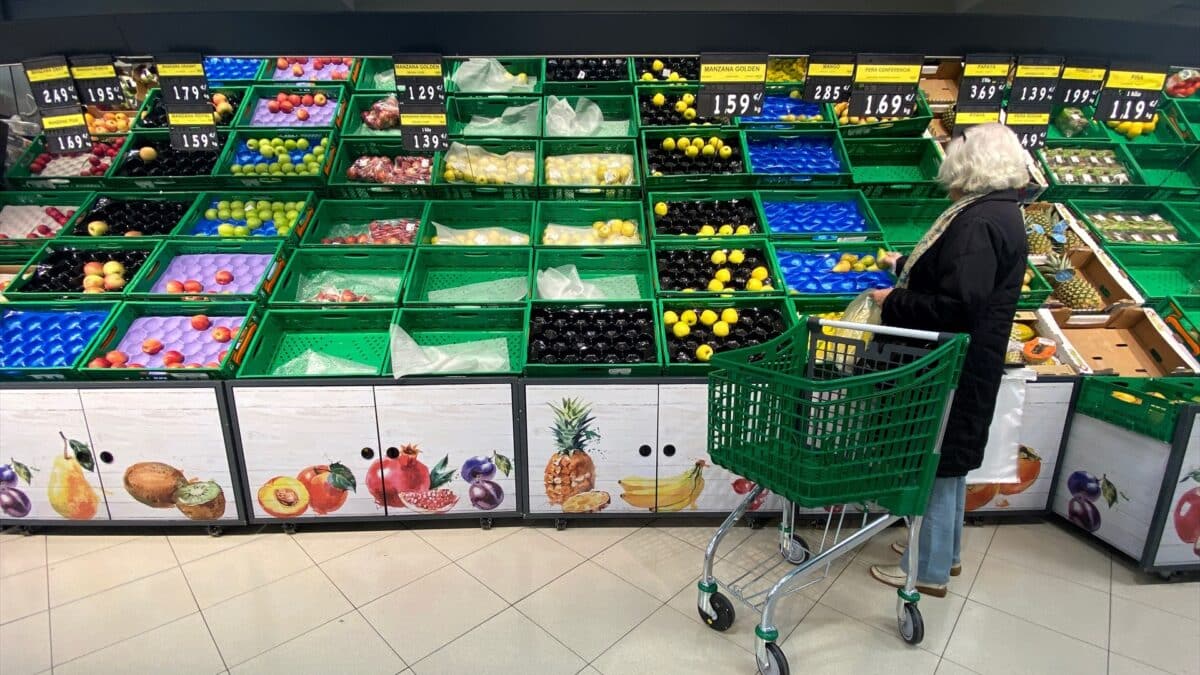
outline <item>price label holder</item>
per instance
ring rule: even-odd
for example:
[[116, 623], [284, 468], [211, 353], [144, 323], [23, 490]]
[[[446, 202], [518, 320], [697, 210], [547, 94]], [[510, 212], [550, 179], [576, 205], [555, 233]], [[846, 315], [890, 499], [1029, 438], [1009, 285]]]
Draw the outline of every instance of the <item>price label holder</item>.
[[1030, 151], [1044, 146], [1050, 119], [1050, 110], [1046, 108], [1031, 107], [1025, 108], [1011, 108], [1007, 110], [1004, 122], [1017, 136], [1023, 148]]
[[213, 116], [212, 107], [208, 104], [193, 104], [189, 105], [175, 104], [168, 109], [167, 116], [170, 143], [173, 149], [190, 152], [215, 152], [220, 150], [221, 142]]
[[1002, 106], [1012, 59], [1011, 55], [997, 54], [973, 54], [966, 57], [963, 73], [958, 89], [957, 108], [961, 111], [968, 109], [978, 112], [985, 109], [999, 110]]
[[435, 152], [447, 150], [449, 143], [445, 107], [436, 105], [418, 106], [410, 104], [402, 108], [400, 114], [400, 126], [404, 150], [415, 152]]
[[79, 104], [79, 99], [66, 60], [63, 56], [49, 56], [22, 61], [23, 67], [38, 109], [43, 110], [52, 109]]
[[853, 86], [849, 101], [849, 117], [911, 117], [916, 109], [916, 96], [924, 57], [920, 55], [886, 54], [863, 54], [858, 56]]
[[815, 54], [809, 58], [803, 95], [804, 100], [817, 103], [836, 103], [846, 100], [850, 95], [855, 69], [855, 56], [850, 54]]
[[1108, 70], [1107, 64], [1101, 61], [1073, 59], [1068, 59], [1063, 69], [1056, 104], [1075, 106], [1093, 106], [1096, 102]]
[[1026, 110], [1031, 108], [1048, 109], [1054, 105], [1062, 67], [1062, 58], [1058, 56], [1019, 56], [1008, 99], [1008, 107]]
[[163, 104], [169, 113], [172, 105], [181, 105], [210, 104], [208, 85], [204, 70], [201, 56], [197, 54], [170, 54], [155, 58]]
[[1101, 121], [1117, 121], [1148, 122], [1152, 120], [1157, 112], [1166, 78], [1166, 68], [1138, 65], [1113, 64], [1104, 83], [1097, 105], [1094, 118]]
[[952, 136], [956, 137], [960, 136], [971, 127], [984, 124], [1000, 122], [1000, 109], [996, 107], [968, 107], [956, 109]]
[[725, 117], [761, 115], [763, 104], [768, 55], [764, 53], [701, 53], [700, 58], [700, 87], [696, 108], [699, 115]]
[[418, 53], [414, 54], [393, 54], [393, 68], [399, 105], [445, 106], [445, 84], [442, 55], [433, 53]]
[[88, 55], [70, 58], [70, 71], [80, 98], [85, 105], [98, 105], [112, 107], [123, 105], [125, 98], [110, 55]]
[[90, 135], [84, 117], [78, 106], [62, 106], [64, 107], [42, 109], [42, 124], [45, 135], [45, 151], [51, 154], [67, 154], [83, 152], [91, 149]]

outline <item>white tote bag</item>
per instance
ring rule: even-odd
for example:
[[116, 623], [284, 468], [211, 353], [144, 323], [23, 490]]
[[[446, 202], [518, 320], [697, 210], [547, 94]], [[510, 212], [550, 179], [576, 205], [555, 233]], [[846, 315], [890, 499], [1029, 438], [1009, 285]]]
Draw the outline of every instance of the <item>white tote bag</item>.
[[1036, 373], [1028, 368], [1006, 369], [998, 392], [995, 410], [989, 431], [989, 438], [984, 453], [982, 465], [967, 475], [967, 484], [990, 483], [1019, 483], [1017, 466], [1024, 405], [1026, 396], [1027, 380], [1036, 379]]

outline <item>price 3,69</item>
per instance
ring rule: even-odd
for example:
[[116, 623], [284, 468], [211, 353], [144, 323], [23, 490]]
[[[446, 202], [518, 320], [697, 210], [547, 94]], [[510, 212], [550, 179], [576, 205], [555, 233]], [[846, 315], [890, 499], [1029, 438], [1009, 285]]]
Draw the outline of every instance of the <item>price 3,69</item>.
[[971, 84], [968, 93], [968, 98], [973, 101], [992, 101], [1000, 92], [1000, 87], [996, 84]]

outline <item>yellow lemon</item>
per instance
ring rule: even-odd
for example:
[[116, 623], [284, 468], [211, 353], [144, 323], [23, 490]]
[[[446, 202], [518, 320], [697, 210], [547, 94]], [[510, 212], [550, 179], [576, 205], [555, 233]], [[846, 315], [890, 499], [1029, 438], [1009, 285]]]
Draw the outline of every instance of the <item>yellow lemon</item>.
[[725, 145], [720, 148], [718, 152], [719, 157], [723, 159], [727, 159], [731, 156], [733, 151], [731, 146]]
[[674, 108], [676, 112], [680, 113], [684, 113], [684, 111], [688, 109], [688, 105], [684, 101], [680, 100], [675, 102]]
[[698, 316], [694, 310], [686, 310], [680, 314], [680, 320], [684, 323], [690, 326], [696, 324], [698, 320]]
[[728, 261], [735, 265], [741, 264], [745, 258], [744, 252], [740, 250], [732, 250], [728, 255]]
[[651, 65], [651, 67], [654, 72], [658, 72], [662, 70], [666, 65], [659, 59], [654, 59]]
[[709, 237], [715, 235], [715, 229], [710, 225], [703, 225], [697, 232], [698, 236], [704, 236]]
[[722, 311], [721, 317], [722, 322], [729, 324], [735, 324], [738, 320], [738, 314], [736, 310], [732, 308], [727, 308]]
[[754, 268], [751, 272], [751, 278], [761, 281], [766, 279], [769, 275], [768, 271], [764, 266], [760, 266]]
[[713, 348], [705, 343], [697, 347], [696, 351], [696, 355], [699, 360], [703, 362], [708, 362], [713, 354]]
[[690, 158], [693, 158], [699, 155], [699, 148], [695, 146], [690, 146], [685, 150], [685, 155]]
[[743, 224], [738, 226], [735, 230], [735, 234], [740, 235], [745, 235], [750, 234], [751, 231], [748, 225]]
[[714, 274], [714, 278], [724, 283], [728, 283], [731, 278], [731, 274], [729, 270], [725, 268], [719, 268]]
[[663, 321], [665, 325], [670, 326], [674, 325], [679, 321], [679, 317], [677, 313], [673, 311], [667, 310], [663, 315]]
[[718, 234], [725, 236], [731, 235], [734, 231], [732, 226], [728, 224], [723, 224], [718, 229]]
[[695, 96], [691, 93], [684, 93], [681, 98], [685, 103], [689, 106], [693, 104], [695, 100]]
[[704, 309], [700, 315], [699, 319], [702, 324], [706, 326], [712, 326], [719, 318], [716, 312], [709, 309]]
[[760, 291], [762, 288], [762, 283], [759, 279], [751, 278], [746, 282], [745, 289], [749, 291]]
[[670, 151], [674, 150], [676, 147], [675, 139], [668, 137], [662, 140], [661, 146], [663, 150]]
[[654, 212], [656, 216], [662, 217], [667, 215], [669, 209], [667, 204], [664, 202], [657, 202], [654, 206]]
[[711, 255], [710, 259], [713, 264], [720, 265], [724, 264], [726, 261], [726, 255], [725, 251], [721, 250], [716, 250]]
[[724, 283], [717, 279], [712, 279], [708, 284], [707, 289], [711, 292], [719, 292], [725, 289]]
[[724, 337], [728, 336], [730, 329], [729, 324], [722, 320], [714, 323], [712, 327], [713, 334], [718, 337]]
[[657, 107], [661, 107], [665, 104], [666, 98], [661, 92], [654, 94], [651, 100], [652, 104]]
[[678, 338], [685, 338], [690, 332], [690, 325], [682, 321], [679, 321], [672, 325], [672, 333]]

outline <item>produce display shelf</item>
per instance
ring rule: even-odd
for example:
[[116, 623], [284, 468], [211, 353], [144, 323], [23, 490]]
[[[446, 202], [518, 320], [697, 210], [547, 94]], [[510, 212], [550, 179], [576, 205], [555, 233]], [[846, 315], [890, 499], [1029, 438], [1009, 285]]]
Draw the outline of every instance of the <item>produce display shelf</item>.
[[[642, 194], [637, 142], [634, 138], [585, 140], [556, 138], [541, 141], [541, 153], [538, 162], [541, 173], [539, 194], [543, 199], [560, 200], [583, 199], [587, 200], [608, 199], [628, 201], [640, 198]], [[587, 162], [588, 166], [579, 172], [590, 171], [591, 180], [574, 179], [572, 161]], [[560, 158], [591, 154], [598, 157], [571, 159]], [[611, 166], [602, 165], [601, 161], [611, 161]]]
[[547, 98], [542, 114], [543, 125], [542, 134], [545, 139], [574, 139], [584, 140], [595, 138], [637, 138], [639, 130], [639, 119], [636, 99], [629, 95], [562, 95], [557, 97], [559, 101], [565, 102], [572, 110], [577, 110], [581, 100], [585, 99], [596, 105], [602, 115], [604, 124], [612, 125], [599, 127], [596, 132], [586, 135], [561, 134], [552, 132], [550, 124], [545, 120], [552, 109], [550, 99]]
[[90, 200], [93, 193], [85, 191], [30, 191], [0, 190], [0, 224], [5, 222], [3, 211], [8, 207], [55, 207], [65, 216], [67, 210], [73, 212], [61, 225], [48, 216], [43, 222], [50, 231], [33, 238], [28, 236], [36, 230], [37, 224], [29, 231], [23, 231], [15, 228], [2, 231], [5, 236], [0, 242], [0, 256], [11, 253], [17, 256], [30, 256], [43, 245], [44, 239], [57, 236], [70, 229], [84, 204]]
[[[302, 247], [331, 246], [415, 246], [418, 231], [426, 221], [429, 201], [394, 199], [321, 199], [317, 204], [309, 225], [300, 242]], [[384, 241], [375, 241], [371, 234], [370, 224], [401, 220], [408, 225], [403, 227], [407, 240], [389, 244]], [[360, 239], [352, 244], [345, 240], [353, 235]]]
[[[341, 83], [292, 83], [279, 81], [269, 84], [257, 84], [247, 91], [238, 109], [233, 125], [240, 129], [292, 128], [315, 129], [341, 129], [351, 93]], [[296, 105], [296, 99], [291, 99], [287, 102], [295, 109], [285, 108], [274, 113], [269, 112], [259, 121], [260, 102], [266, 101], [266, 105], [280, 94], [294, 96], [303, 101], [320, 96], [325, 100], [324, 105], [306, 102]], [[315, 115], [325, 123], [307, 123]]]
[[1168, 121], [1173, 124], [1180, 135], [1186, 141], [1192, 143], [1200, 143], [1200, 100], [1194, 99], [1178, 99], [1168, 98], [1166, 104], [1160, 114], [1165, 116]]
[[[675, 130], [647, 129], [644, 125], [641, 137], [641, 157], [643, 162], [644, 184], [648, 191], [671, 189], [684, 189], [695, 190], [712, 188], [721, 189], [749, 187], [752, 179], [747, 172], [747, 155], [744, 139], [735, 129], [708, 129], [690, 128], [685, 133]], [[674, 138], [682, 136], [697, 138], [716, 138], [733, 147], [741, 161], [741, 169], [736, 172], [706, 173], [668, 173], [658, 170], [652, 165], [648, 151], [650, 147], [659, 148], [665, 138]]]
[[[1200, 244], [1200, 232], [1196, 224], [1165, 202], [1118, 200], [1070, 200], [1068, 206], [1104, 244], [1152, 246], [1169, 246], [1176, 243]], [[1169, 240], [1148, 230], [1146, 235], [1138, 235], [1139, 241], [1131, 234], [1124, 237], [1119, 236], [1121, 223], [1127, 224], [1131, 233], [1140, 232], [1139, 224], [1161, 221], [1169, 223], [1175, 231]], [[1121, 220], [1112, 224], [1117, 228], [1111, 237], [1108, 226], [1108, 214], [1121, 215]]]
[[[169, 146], [169, 132], [165, 130], [135, 130], [128, 135], [122, 149], [113, 160], [102, 181], [105, 188], [124, 190], [192, 190], [224, 186], [225, 180], [216, 173], [221, 164], [221, 153], [230, 145], [231, 133], [227, 131], [218, 131], [218, 137], [221, 147], [214, 151], [200, 152], [176, 151], [182, 160], [190, 160], [198, 170], [191, 175], [153, 175], [144, 172], [134, 163], [142, 163], [139, 158], [146, 147], [159, 148], [157, 158], [145, 164], [151, 167], [163, 161], [161, 150]], [[211, 160], [212, 167], [205, 169]]]
[[[780, 295], [785, 292], [783, 280], [771, 241], [760, 237], [743, 237], [745, 238], [701, 239], [688, 243], [671, 240], [655, 240], [651, 243], [653, 258], [655, 291], [659, 299], [683, 297], [690, 298], [717, 297], [759, 297]], [[717, 251], [729, 252], [736, 251], [754, 251], [763, 255], [759, 265], [767, 269], [767, 279], [762, 282], [771, 285], [771, 290], [750, 290], [725, 288], [716, 292], [705, 288], [695, 288], [691, 291], [683, 290], [674, 290], [664, 287], [662, 276], [672, 271], [665, 267], [663, 259], [667, 252], [676, 251], [702, 252], [706, 261], [711, 259], [711, 254]], [[714, 270], [724, 265], [713, 263]]]
[[[839, 133], [823, 130], [783, 131], [751, 129], [741, 132], [743, 145], [746, 149], [746, 168], [752, 184], [758, 187], [832, 187], [850, 185], [852, 177], [852, 165], [848, 157], [846, 148]], [[828, 146], [832, 152], [831, 164], [819, 163], [806, 157], [782, 159], [778, 161], [787, 166], [780, 166], [764, 157], [755, 160], [755, 148], [764, 148], [759, 152], [766, 152], [765, 146], [792, 143], [802, 146]]]
[[[367, 199], [375, 197], [388, 198], [408, 198], [427, 199], [433, 196], [432, 179], [437, 167], [436, 157], [428, 153], [418, 153], [404, 149], [402, 140], [398, 137], [376, 138], [365, 138], [361, 137], [344, 138], [339, 142], [333, 163], [328, 175], [328, 190], [331, 195], [347, 199]], [[398, 158], [410, 158], [414, 162], [419, 162], [428, 174], [414, 176], [409, 183], [385, 183], [351, 179], [348, 170], [362, 157], [385, 157], [395, 162]]]
[[245, 352], [237, 373], [239, 378], [261, 378], [378, 376], [382, 374], [387, 358], [390, 329], [396, 310], [388, 308], [337, 308], [320, 309], [267, 309]]
[[[403, 306], [445, 305], [468, 306], [490, 306], [523, 303], [530, 297], [533, 259], [532, 249], [504, 248], [464, 248], [442, 249], [431, 247], [420, 247], [414, 260], [403, 297]], [[445, 292], [458, 288], [490, 283], [499, 285], [479, 288], [477, 293], [464, 292], [460, 295]], [[430, 292], [438, 292], [437, 298], [430, 298]], [[494, 295], [495, 291], [502, 291], [501, 295]]]
[[624, 70], [624, 75], [618, 79], [594, 80], [590, 79], [582, 80], [557, 80], [549, 79], [551, 65], [550, 60], [557, 57], [548, 57], [546, 65], [547, 71], [547, 78], [542, 89], [546, 95], [567, 96], [584, 96], [589, 98], [599, 95], [628, 94], [633, 92], [635, 77], [632, 58], [621, 56], [607, 58], [624, 58], [626, 66]]
[[[57, 237], [61, 239], [93, 237], [99, 239], [116, 239], [128, 236], [135, 236], [155, 240], [170, 237], [177, 232], [179, 224], [186, 218], [197, 198], [197, 193], [188, 191], [170, 192], [129, 192], [102, 190], [91, 194], [79, 207], [77, 214], [58, 232]], [[166, 204], [171, 202], [178, 208], [182, 207], [179, 218], [158, 232], [147, 232], [136, 230], [137, 235], [127, 235], [122, 231], [114, 231], [113, 224], [94, 216], [96, 210], [107, 203], [121, 204], [129, 202]], [[108, 227], [104, 234], [97, 235], [90, 232], [87, 226], [95, 220], [102, 220]]]
[[[705, 376], [712, 368], [710, 364], [702, 361], [688, 362], [679, 361], [673, 358], [672, 343], [676, 338], [670, 332], [663, 318], [666, 311], [673, 311], [678, 316], [689, 309], [699, 315], [706, 310], [712, 310], [719, 317], [725, 309], [731, 308], [739, 312], [748, 308], [754, 308], [761, 311], [774, 310], [779, 312], [785, 330], [795, 325], [797, 320], [794, 309], [787, 299], [782, 297], [732, 298], [713, 297], [709, 298], [692, 298], [675, 297], [662, 299], [657, 303], [658, 313], [656, 322], [664, 350], [664, 374], [670, 376]], [[721, 351], [721, 338], [713, 337], [710, 345], [716, 354]], [[768, 339], [777, 337], [769, 334]]]
[[[173, 234], [173, 238], [190, 237], [207, 239], [224, 238], [219, 229], [212, 229], [212, 224], [222, 220], [219, 211], [215, 220], [209, 218], [211, 210], [218, 207], [222, 201], [235, 202], [271, 202], [273, 206], [278, 202], [300, 203], [302, 207], [297, 210], [297, 219], [295, 225], [291, 226], [286, 235], [271, 220], [271, 227], [248, 231], [245, 238], [281, 238], [289, 242], [297, 241], [306, 231], [318, 200], [314, 192], [299, 190], [273, 191], [266, 189], [250, 189], [235, 187], [228, 190], [201, 192], [194, 203], [192, 209], [186, 214]], [[247, 223], [246, 219], [230, 222]]]
[[[164, 242], [159, 240], [132, 238], [65, 238], [48, 241], [41, 248], [16, 274], [3, 296], [10, 302], [70, 300], [90, 301], [108, 301], [122, 299], [138, 281], [147, 268], [147, 263]], [[71, 287], [58, 290], [28, 290], [33, 278], [44, 264], [70, 250], [97, 253], [97, 262], [108, 262], [100, 259], [107, 254], [131, 252], [139, 252], [140, 265], [126, 276], [122, 287], [91, 293], [85, 292], [82, 282], [85, 275], [84, 270], [73, 271], [71, 281], [78, 278], [81, 284], [78, 288]], [[60, 277], [66, 274], [65, 268], [56, 271]]]
[[[536, 198], [543, 174], [540, 152], [541, 141], [532, 139], [472, 138], [452, 141], [450, 149], [435, 155], [433, 166], [433, 193], [440, 199], [473, 199], [480, 198], [521, 199], [527, 200]], [[499, 164], [508, 164], [505, 156], [512, 152], [527, 153], [533, 158], [528, 182], [515, 183], [499, 182]], [[487, 157], [481, 153], [500, 156], [498, 164], [478, 162], [476, 157]], [[451, 162], [447, 157], [455, 151], [456, 145], [462, 148]], [[489, 165], [497, 167], [495, 171], [488, 170]], [[461, 177], [457, 175], [450, 177], [457, 172], [461, 172]]]
[[[524, 371], [528, 338], [529, 313], [528, 306], [513, 308], [465, 308], [461, 307], [441, 308], [403, 308], [397, 313], [394, 324], [407, 333], [418, 346], [425, 347], [448, 347], [483, 341], [504, 339], [508, 358], [508, 367], [485, 374], [520, 374]], [[383, 374], [394, 373], [394, 366], [390, 354]], [[441, 375], [467, 374], [483, 374], [473, 370], [468, 373], [440, 372]]]
[[[668, 191], [648, 193], [646, 201], [649, 205], [650, 230], [652, 238], [667, 241], [690, 241], [690, 237], [711, 238], [728, 238], [732, 243], [744, 237], [762, 237], [771, 234], [765, 217], [756, 198], [757, 192], [752, 190], [718, 190], [714, 191]], [[713, 202], [735, 202], [750, 207], [753, 223], [709, 222], [705, 218], [689, 224], [694, 231], [683, 233], [667, 232], [660, 223], [675, 210], [693, 208], [698, 203], [702, 209], [706, 204]], [[748, 234], [736, 234], [722, 235], [719, 230], [724, 224], [736, 228], [739, 224], [751, 227]], [[700, 230], [706, 224], [715, 231], [710, 235], [702, 234]], [[658, 215], [659, 204], [666, 205], [667, 216]], [[716, 218], [720, 215], [714, 212], [712, 218]]]
[[1160, 247], [1151, 249], [1139, 246], [1113, 245], [1106, 248], [1111, 257], [1147, 300], [1158, 301], [1174, 296], [1200, 295], [1200, 245], [1187, 245], [1173, 246], [1168, 251]]
[[[235, 130], [230, 136], [213, 174], [219, 180], [222, 187], [242, 187], [256, 189], [299, 190], [325, 187], [337, 149], [334, 142], [335, 132], [329, 129], [244, 128]], [[315, 159], [320, 167], [314, 175], [257, 173], [244, 170], [234, 173], [233, 167], [241, 145], [252, 139], [258, 141], [276, 139], [297, 141], [303, 138], [309, 145], [310, 154], [317, 155], [312, 150], [325, 144], [323, 154]]]
[[[59, 190], [68, 191], [95, 190], [106, 184], [103, 175], [52, 175], [35, 173], [30, 169], [36, 158], [45, 151], [46, 136], [40, 133], [32, 139], [29, 146], [20, 154], [18, 158], [7, 166], [3, 178], [8, 187], [12, 189], [38, 191]], [[130, 134], [113, 134], [111, 135], [92, 135], [92, 143], [101, 142], [112, 144], [117, 150], [117, 157], [112, 158], [112, 164], [116, 163]], [[76, 157], [82, 157], [88, 153], [81, 152]]]
[[[530, 377], [626, 377], [657, 376], [661, 374], [664, 358], [662, 339], [657, 327], [656, 307], [655, 302], [646, 300], [630, 301], [534, 301], [529, 304], [531, 318], [539, 309], [592, 311], [605, 310], [645, 311], [650, 319], [650, 331], [648, 337], [654, 342], [655, 360], [630, 363], [546, 363], [527, 355], [525, 374]], [[529, 338], [531, 350], [536, 337], [531, 323]]]
[[[1081, 144], [1072, 139], [1058, 142], [1048, 140], [1045, 147], [1035, 151], [1035, 156], [1048, 183], [1047, 187], [1040, 197], [1043, 201], [1064, 201], [1072, 199], [1150, 199], [1155, 190], [1145, 179], [1126, 145], [1109, 143]], [[1047, 152], [1059, 149], [1065, 152], [1075, 151], [1079, 155], [1100, 151], [1112, 152], [1118, 164], [1122, 166], [1128, 183], [1079, 182], [1062, 182], [1051, 169], [1052, 164], [1047, 158]]]
[[[536, 277], [547, 269], [573, 265], [582, 283], [593, 285], [603, 296], [603, 300], [651, 300], [655, 299], [649, 252], [645, 249], [565, 248], [540, 248], [536, 253], [534, 268], [533, 300], [558, 299], [543, 297]], [[610, 280], [622, 277], [620, 284]]]
[[[532, 95], [462, 96], [449, 96], [446, 101], [446, 119], [448, 136], [455, 138], [461, 137], [474, 138], [541, 138], [545, 111], [542, 97]], [[532, 107], [532, 111], [520, 116], [522, 123], [515, 131], [511, 129], [517, 118], [515, 114], [505, 115], [511, 109], [528, 107]], [[472, 128], [473, 123], [483, 128]]]
[[[278, 239], [257, 238], [232, 240], [173, 239], [164, 243], [147, 262], [135, 281], [128, 286], [127, 297], [132, 300], [162, 300], [201, 303], [236, 301], [252, 302], [263, 299], [272, 292], [287, 259], [283, 241]], [[171, 289], [171, 281], [197, 281], [202, 285], [201, 290]]]

